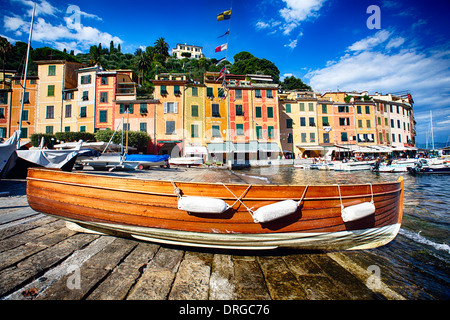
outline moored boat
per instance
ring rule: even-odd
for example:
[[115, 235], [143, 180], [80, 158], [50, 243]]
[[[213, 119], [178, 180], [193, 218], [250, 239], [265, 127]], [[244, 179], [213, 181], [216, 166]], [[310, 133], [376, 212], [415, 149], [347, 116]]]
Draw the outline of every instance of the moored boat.
[[414, 167], [409, 167], [407, 168], [409, 173], [412, 174], [450, 174], [450, 164], [444, 161], [427, 161], [430, 159], [420, 159], [420, 161], [418, 161]]
[[376, 161], [358, 161], [338, 162], [336, 161], [333, 166], [334, 171], [353, 171], [370, 170], [375, 162]]
[[170, 158], [169, 160], [169, 164], [172, 165], [189, 166], [187, 167], [194, 166], [203, 165], [203, 158], [201, 157], [180, 157], [178, 158]]
[[396, 160], [392, 161], [389, 163], [382, 163], [379, 161], [375, 162], [375, 163], [372, 168], [373, 172], [394, 173], [404, 172], [408, 172], [408, 167], [414, 167], [417, 161], [416, 159], [408, 159], [406, 160]]
[[272, 249], [280, 247], [307, 249], [362, 249], [378, 247], [391, 241], [399, 231], [402, 218], [403, 188], [403, 177], [396, 182], [368, 185], [326, 185], [320, 186], [227, 184], [213, 183], [160, 181], [134, 179], [76, 172], [71, 173], [35, 168], [29, 170], [27, 181], [27, 196], [29, 204], [34, 210], [75, 223], [84, 228], [102, 233], [129, 236], [154, 242], [201, 247], [244, 249]]

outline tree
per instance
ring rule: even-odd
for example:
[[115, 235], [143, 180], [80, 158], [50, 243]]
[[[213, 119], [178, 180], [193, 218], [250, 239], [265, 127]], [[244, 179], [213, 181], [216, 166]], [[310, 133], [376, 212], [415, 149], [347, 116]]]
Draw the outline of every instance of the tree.
[[116, 49], [115, 51], [114, 45], [114, 41], [112, 40], [111, 39], [109, 53], [111, 54], [115, 53]]
[[94, 45], [90, 47], [90, 52], [89, 50], [90, 58], [89, 64], [91, 65], [95, 65], [99, 63], [100, 62], [101, 54], [101, 45], [100, 43], [100, 48]]
[[294, 76], [289, 76], [291, 77], [286, 77], [281, 84], [282, 89], [285, 90], [312, 90], [310, 86], [306, 85], [301, 79], [297, 78]]
[[156, 53], [160, 54], [166, 57], [169, 57], [169, 45], [165, 40], [165, 39], [161, 37], [155, 42], [155, 46]]
[[239, 53], [234, 56], [235, 62], [231, 68], [230, 71], [235, 74], [261, 74], [268, 75], [272, 76], [274, 82], [277, 83], [279, 82], [279, 76], [280, 72], [274, 63], [266, 59], [260, 59], [254, 56], [249, 53], [244, 51]]
[[5, 63], [7, 54], [11, 51], [12, 51], [12, 46], [6, 38], [0, 36], [0, 51], [2, 55], [3, 67], [3, 81], [5, 81]]
[[254, 56], [248, 52], [244, 51], [238, 53], [233, 57], [235, 62], [241, 61], [243, 60], [247, 60], [253, 58], [254, 58]]
[[144, 74], [149, 71], [149, 70], [151, 67], [152, 60], [150, 56], [145, 52], [142, 52], [142, 50], [141, 50], [141, 54], [135, 57], [135, 64], [137, 68], [137, 69], [141, 74], [143, 81], [144, 79]]

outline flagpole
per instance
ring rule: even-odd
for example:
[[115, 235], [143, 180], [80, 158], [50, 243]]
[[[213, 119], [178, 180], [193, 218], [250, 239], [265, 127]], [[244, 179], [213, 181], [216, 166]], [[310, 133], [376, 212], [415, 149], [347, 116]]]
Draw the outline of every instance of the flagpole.
[[[24, 82], [23, 86], [21, 102], [21, 106], [19, 118], [19, 131], [23, 130], [22, 129], [23, 115], [25, 96], [26, 91], [26, 87], [28, 68], [30, 49], [32, 39], [32, 35], [34, 19], [36, 5], [37, 4], [33, 3], [33, 9], [31, 22], [29, 36], [27, 49], [26, 60], [24, 75]], [[22, 134], [21, 135], [21, 131], [19, 137], [17, 144], [18, 149], [20, 146], [20, 138]]]
[[[231, 18], [230, 16], [229, 22], [227, 38], [226, 56], [226, 57], [225, 61], [228, 61], [228, 47], [230, 32], [231, 22]], [[226, 80], [227, 68], [227, 64], [225, 63], [225, 74], [224, 79], [225, 85], [226, 87]], [[232, 0], [230, 0], [230, 11], [232, 14]]]

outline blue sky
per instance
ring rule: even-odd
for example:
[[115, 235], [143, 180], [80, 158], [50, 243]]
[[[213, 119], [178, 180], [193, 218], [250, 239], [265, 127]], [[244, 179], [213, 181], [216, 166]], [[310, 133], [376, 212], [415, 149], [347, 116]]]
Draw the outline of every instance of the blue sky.
[[[152, 45], [160, 37], [164, 37], [172, 49], [178, 42], [202, 46], [207, 58], [222, 58], [224, 53], [214, 53], [214, 48], [226, 42], [226, 38], [216, 38], [227, 31], [230, 22], [230, 33], [228, 49], [228, 59], [233, 62], [232, 57], [240, 51], [247, 51], [260, 58], [265, 58], [275, 63], [283, 76], [296, 75], [319, 92], [334, 91], [362, 91], [391, 93], [409, 90], [415, 101], [414, 112], [417, 123], [418, 142], [425, 142], [430, 120], [429, 112], [433, 109], [433, 121], [435, 141], [447, 141], [450, 133], [450, 21], [448, 17], [450, 2], [446, 0], [409, 1], [389, 0], [352, 1], [348, 0], [243, 0], [239, 1], [195, 0], [148, 1], [88, 0], [36, 0], [37, 6], [32, 46], [38, 47], [47, 45], [59, 49], [73, 49], [77, 52], [87, 52], [90, 46], [101, 42], [108, 46], [111, 40], [121, 44], [122, 52], [134, 52], [137, 48]], [[32, 4], [31, 0], [0, 0], [0, 35], [7, 37], [10, 41], [27, 41]], [[371, 4], [380, 7], [381, 29], [369, 29], [366, 24], [372, 13], [366, 11]], [[216, 22], [216, 14], [229, 9], [232, 4], [232, 17], [230, 21]], [[67, 8], [79, 8], [79, 20], [74, 20], [73, 12]]]

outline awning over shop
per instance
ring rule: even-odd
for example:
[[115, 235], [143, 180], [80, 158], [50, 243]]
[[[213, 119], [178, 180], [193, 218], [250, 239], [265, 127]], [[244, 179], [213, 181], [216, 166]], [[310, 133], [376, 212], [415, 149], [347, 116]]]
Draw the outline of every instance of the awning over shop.
[[235, 148], [234, 152], [239, 153], [256, 153], [258, 150], [258, 142], [256, 141], [251, 141], [248, 143], [234, 143], [234, 148]]
[[392, 151], [417, 151], [418, 149], [416, 147], [404, 146], [393, 146], [392, 149]]
[[203, 146], [186, 146], [184, 152], [186, 154], [208, 154], [207, 148]]
[[324, 147], [322, 146], [308, 146], [300, 145], [296, 145], [297, 148], [302, 149], [306, 151], [323, 151], [324, 149]]
[[276, 153], [281, 152], [281, 150], [277, 143], [270, 142], [272, 143], [259, 143], [258, 146], [258, 151], [267, 152], [272, 152]]
[[339, 145], [335, 144], [334, 147], [338, 148], [335, 150], [338, 152], [351, 152], [359, 150], [360, 147], [356, 145], [352, 144], [343, 145]]
[[207, 146], [208, 153], [229, 153], [235, 150], [234, 146], [232, 142], [226, 142], [222, 143], [208, 143]]

